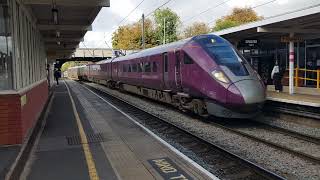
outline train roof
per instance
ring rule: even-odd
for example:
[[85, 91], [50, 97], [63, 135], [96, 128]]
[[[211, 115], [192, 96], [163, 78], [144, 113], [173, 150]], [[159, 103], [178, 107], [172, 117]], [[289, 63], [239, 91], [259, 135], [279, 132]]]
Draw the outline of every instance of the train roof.
[[219, 36], [215, 34], [211, 34], [205, 34], [199, 35], [189, 38], [185, 39], [175, 42], [164, 45], [159, 46], [151, 48], [126, 56], [116, 58], [111, 62], [116, 62], [126, 60], [134, 59], [143, 57], [150, 56], [161, 53], [169, 52], [175, 49], [179, 49], [181, 48], [192, 40], [206, 36], [208, 37], [212, 37], [213, 36], [220, 39], [220, 38], [227, 42], [226, 40]]
[[136, 53], [121, 57], [116, 58], [112, 61], [114, 62], [121, 61], [125, 60], [138, 58], [143, 57], [150, 56], [161, 53], [172, 51], [173, 49], [177, 49], [181, 48], [191, 40], [193, 38], [189, 38], [187, 39], [186, 39], [171, 43], [155, 47], [144, 50], [141, 51]]

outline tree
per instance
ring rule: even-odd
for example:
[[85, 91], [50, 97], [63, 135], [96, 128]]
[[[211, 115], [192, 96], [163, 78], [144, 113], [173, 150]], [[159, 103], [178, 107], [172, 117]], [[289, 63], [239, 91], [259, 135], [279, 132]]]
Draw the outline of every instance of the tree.
[[215, 25], [213, 29], [214, 31], [218, 31], [224, 29], [237, 26], [239, 25], [248, 23], [263, 19], [263, 17], [257, 15], [257, 13], [251, 8], [245, 7], [247, 8], [235, 8], [233, 9], [231, 14], [223, 17], [217, 20]]
[[200, 22], [196, 22], [194, 23], [185, 29], [183, 33], [183, 38], [187, 38], [198, 35], [202, 34], [206, 34], [210, 32], [210, 29], [206, 23]]
[[[121, 26], [117, 29], [117, 31], [113, 33], [112, 38], [112, 44], [114, 49], [132, 50], [141, 49], [142, 47], [142, 24], [140, 20], [139, 22], [132, 24]], [[155, 36], [155, 35], [152, 22], [150, 19], [146, 19], [145, 22], [145, 38], [146, 48], [148, 48], [152, 47], [156, 45]]]
[[63, 72], [67, 70], [68, 70], [68, 68], [76, 66], [79, 66], [89, 64], [93, 62], [83, 61], [68, 61], [70, 62], [65, 62], [61, 67], [61, 71]]
[[[156, 28], [155, 37], [157, 38], [158, 42], [158, 44], [162, 44], [164, 40], [164, 36], [166, 36], [166, 43], [168, 43], [176, 41], [178, 39], [177, 34], [177, 29], [179, 22], [180, 24], [180, 19], [178, 15], [170, 9], [169, 8], [165, 8], [167, 9], [157, 10], [154, 14], [154, 16]], [[165, 24], [167, 26], [164, 28]], [[164, 29], [166, 29], [165, 33], [164, 30]]]
[[68, 68], [76, 66], [76, 63], [73, 61], [69, 61], [71, 62], [65, 62], [61, 67], [61, 71], [63, 72], [67, 70]]

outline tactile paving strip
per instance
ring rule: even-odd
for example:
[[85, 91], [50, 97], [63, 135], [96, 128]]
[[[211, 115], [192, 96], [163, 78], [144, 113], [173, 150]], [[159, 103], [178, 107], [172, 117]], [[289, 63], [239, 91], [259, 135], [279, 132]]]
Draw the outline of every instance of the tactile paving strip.
[[[105, 141], [105, 137], [104, 137], [103, 133], [96, 133], [92, 134], [87, 134], [88, 144], [104, 142]], [[66, 137], [68, 145], [78, 145], [82, 144], [81, 139], [79, 135], [75, 136], [70, 136]]]

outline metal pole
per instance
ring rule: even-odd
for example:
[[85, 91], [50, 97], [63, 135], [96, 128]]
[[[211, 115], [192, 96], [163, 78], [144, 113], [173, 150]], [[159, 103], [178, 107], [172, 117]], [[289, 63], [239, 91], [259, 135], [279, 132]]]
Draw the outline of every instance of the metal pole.
[[143, 13], [142, 16], [142, 48], [145, 49], [145, 17]]
[[166, 18], [164, 18], [164, 35], [163, 44], [166, 44]]
[[294, 94], [294, 40], [293, 42], [294, 33], [290, 33], [290, 37], [289, 50], [290, 54], [289, 52], [289, 62], [290, 60], [289, 69], [289, 93], [290, 95]]
[[[307, 40], [305, 40], [305, 60], [304, 69], [306, 70], [307, 68]], [[305, 73], [304, 74], [304, 78], [308, 78], [307, 77], [307, 71], [304, 71]], [[306, 81], [307, 83], [306, 79], [304, 79], [304, 86], [308, 85], [307, 84]]]

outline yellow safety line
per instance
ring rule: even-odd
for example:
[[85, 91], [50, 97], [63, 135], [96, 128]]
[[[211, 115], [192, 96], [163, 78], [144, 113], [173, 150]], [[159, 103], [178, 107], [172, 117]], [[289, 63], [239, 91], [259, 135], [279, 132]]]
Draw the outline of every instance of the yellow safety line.
[[84, 151], [87, 164], [90, 178], [90, 180], [99, 180], [99, 178], [95, 165], [92, 154], [89, 147], [87, 137], [84, 130], [78, 113], [72, 96], [68, 86], [64, 80], [64, 84], [66, 85], [70, 99], [72, 104], [73, 112], [75, 116], [79, 131], [80, 135], [81, 143], [82, 143], [82, 147]]

